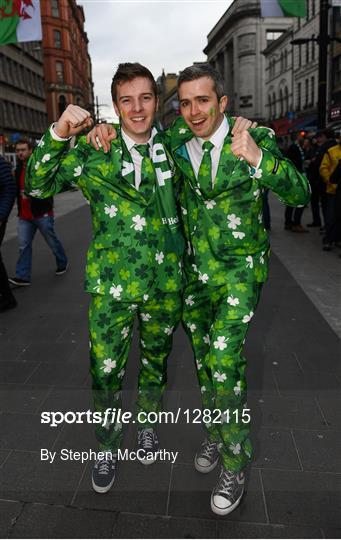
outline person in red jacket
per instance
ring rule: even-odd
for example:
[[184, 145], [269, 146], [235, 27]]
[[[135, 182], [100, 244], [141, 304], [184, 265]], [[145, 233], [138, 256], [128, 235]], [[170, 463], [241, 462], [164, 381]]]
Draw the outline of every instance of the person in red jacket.
[[15, 147], [17, 158], [19, 162], [15, 172], [17, 184], [18, 222], [19, 256], [16, 266], [16, 273], [15, 277], [9, 278], [9, 282], [16, 286], [29, 286], [31, 282], [32, 250], [32, 244], [36, 231], [39, 230], [48, 245], [52, 251], [56, 259], [56, 275], [61, 275], [65, 273], [68, 267], [68, 260], [63, 247], [54, 230], [53, 198], [42, 200], [32, 198], [26, 195], [24, 190], [25, 184], [25, 179], [26, 165], [32, 151], [29, 141], [22, 139], [17, 142]]

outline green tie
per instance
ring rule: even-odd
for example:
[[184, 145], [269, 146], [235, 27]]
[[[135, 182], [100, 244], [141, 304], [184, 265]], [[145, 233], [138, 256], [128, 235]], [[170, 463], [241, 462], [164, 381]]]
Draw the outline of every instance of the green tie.
[[145, 199], [148, 201], [151, 199], [153, 193], [153, 189], [155, 181], [155, 172], [154, 167], [152, 161], [150, 157], [149, 149], [150, 147], [148, 143], [146, 144], [142, 144], [134, 145], [135, 148], [143, 158], [141, 165], [141, 180], [139, 190]]
[[212, 142], [206, 140], [202, 146], [203, 151], [203, 155], [198, 173], [198, 181], [199, 185], [204, 191], [208, 192], [212, 190], [212, 168], [211, 151], [214, 146]]

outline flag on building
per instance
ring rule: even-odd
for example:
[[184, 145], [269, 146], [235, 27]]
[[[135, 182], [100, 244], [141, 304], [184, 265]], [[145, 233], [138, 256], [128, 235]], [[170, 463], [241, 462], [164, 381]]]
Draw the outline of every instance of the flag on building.
[[306, 0], [261, 0], [261, 17], [306, 17]]
[[0, 45], [22, 42], [42, 40], [42, 33], [40, 7], [40, 0], [0, 0]]

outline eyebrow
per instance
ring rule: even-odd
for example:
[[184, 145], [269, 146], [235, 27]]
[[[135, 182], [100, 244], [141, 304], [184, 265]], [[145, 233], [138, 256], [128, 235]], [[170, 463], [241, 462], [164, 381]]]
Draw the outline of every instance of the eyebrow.
[[[195, 96], [194, 99], [210, 98], [208, 97], [210, 96], [204, 95], [198, 95], [200, 96]], [[184, 98], [180, 99], [180, 101], [185, 101], [191, 99], [189, 98]]]
[[[148, 92], [140, 94], [142, 96], [151, 96], [154, 94], [151, 92]], [[125, 96], [120, 96], [119, 100], [121, 100], [126, 98], [130, 98], [133, 96], [129, 95], [123, 95]]]

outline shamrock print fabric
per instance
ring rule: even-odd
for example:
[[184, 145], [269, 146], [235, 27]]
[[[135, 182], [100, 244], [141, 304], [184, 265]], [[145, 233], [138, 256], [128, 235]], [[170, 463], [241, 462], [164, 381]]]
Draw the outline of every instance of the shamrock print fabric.
[[[297, 171], [293, 164], [282, 156], [276, 144], [273, 131], [267, 128], [257, 128], [248, 130], [262, 151], [263, 158], [257, 171], [244, 160], [240, 160], [231, 153], [232, 137], [228, 134], [225, 139], [213, 189], [205, 189], [205, 182], [200, 184], [195, 176], [185, 144], [194, 136], [180, 117], [167, 134], [175, 162], [182, 171], [184, 179], [181, 185], [180, 196], [185, 237], [187, 242], [187, 248], [185, 252], [185, 270], [189, 282], [199, 281], [210, 286], [219, 286], [227, 282], [264, 282], [268, 274], [269, 242], [268, 235], [264, 227], [262, 208], [262, 197], [264, 189], [271, 189], [285, 204], [295, 206], [308, 204], [309, 198], [309, 185], [305, 176]], [[230, 133], [234, 122], [228, 118]], [[205, 172], [210, 175], [209, 166]], [[202, 169], [201, 176], [205, 173]]]
[[197, 371], [204, 409], [212, 411], [216, 409], [222, 412], [229, 411], [229, 414], [223, 414], [223, 423], [205, 423], [209, 440], [218, 444], [223, 464], [228, 470], [238, 471], [245, 467], [251, 458], [252, 449], [249, 437], [250, 429], [250, 422], [242, 422], [247, 418], [243, 410], [247, 408], [245, 367], [246, 369], [246, 359], [241, 355], [247, 331], [257, 306], [262, 285], [256, 282], [236, 283], [226, 284], [219, 287], [210, 287], [198, 281], [187, 286], [184, 293], [183, 321], [185, 330], [191, 342], [196, 360]]
[[[160, 293], [152, 297], [145, 295], [143, 301], [134, 303], [117, 302], [109, 296], [93, 295], [89, 310], [90, 352], [93, 395], [95, 411], [103, 412], [108, 408], [122, 409], [121, 389], [131, 344], [134, 320], [137, 315], [139, 322], [139, 330], [141, 359], [138, 386], [137, 410], [147, 412], [160, 410], [162, 397], [167, 381], [167, 358], [171, 350], [173, 334], [181, 318], [182, 310], [182, 302], [180, 293]], [[102, 450], [118, 450], [122, 437], [122, 424], [114, 423], [106, 426], [96, 425], [96, 435]], [[154, 426], [147, 423], [138, 426], [141, 428]]]
[[183, 239], [181, 234], [177, 216], [172, 219], [168, 217], [175, 207], [175, 197], [172, 185], [174, 177], [166, 180], [159, 185], [155, 176], [156, 188], [148, 201], [124, 176], [126, 163], [122, 163], [122, 147], [120, 137], [111, 143], [111, 152], [104, 154], [103, 150], [97, 151], [85, 142], [85, 137], [80, 137], [76, 146], [70, 151], [68, 141], [55, 141], [48, 130], [29, 160], [26, 177], [26, 191], [35, 197], [46, 198], [77, 184], [90, 204], [93, 232], [93, 239], [90, 245], [87, 256], [85, 287], [86, 291], [94, 294], [111, 296], [115, 301], [127, 301], [141, 299], [144, 294], [156, 294], [160, 292], [175, 292], [181, 290], [183, 284], [181, 262]]

